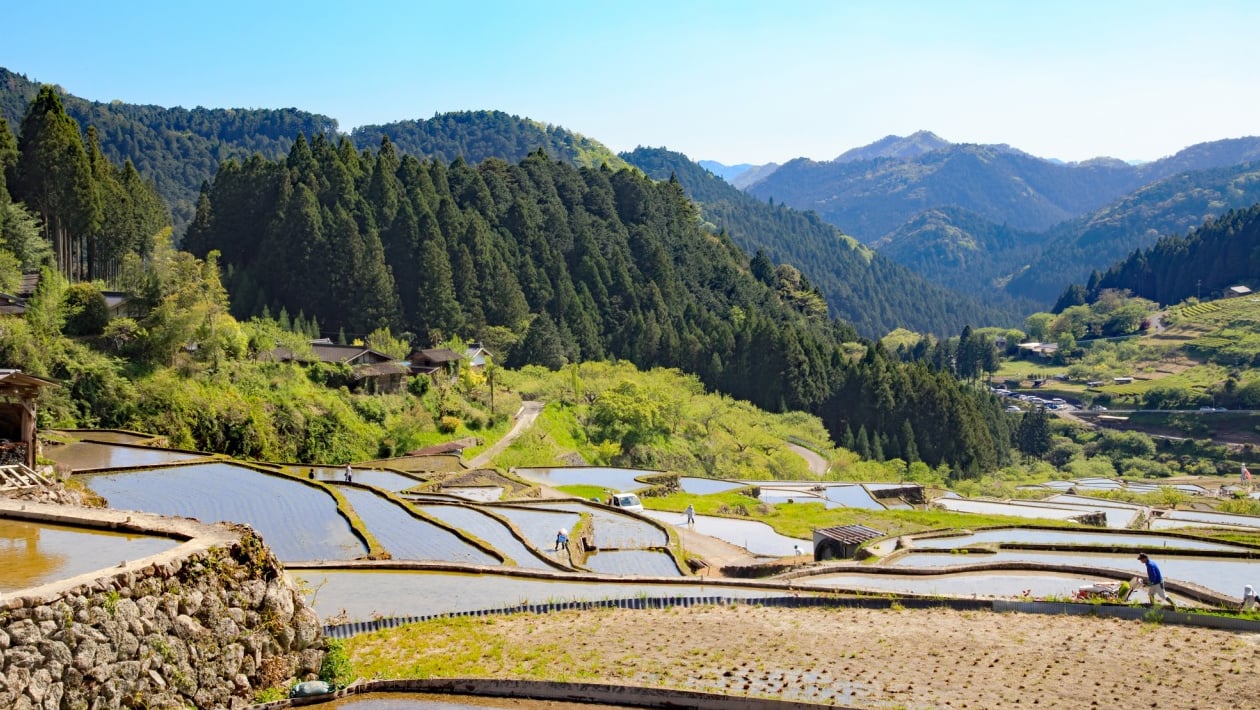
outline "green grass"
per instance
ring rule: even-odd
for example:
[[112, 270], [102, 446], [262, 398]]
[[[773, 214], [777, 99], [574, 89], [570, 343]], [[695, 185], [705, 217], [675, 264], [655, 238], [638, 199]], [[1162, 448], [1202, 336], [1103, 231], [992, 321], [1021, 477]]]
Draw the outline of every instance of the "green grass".
[[555, 489], [576, 497], [588, 500], [593, 499], [602, 501], [607, 499], [610, 494], [610, 490], [606, 488], [593, 485], [576, 484], [572, 485], [558, 486]]
[[879, 530], [889, 535], [896, 535], [944, 529], [1036, 524], [1063, 527], [1080, 527], [1074, 523], [1003, 516], [983, 515], [937, 510], [870, 510], [851, 508], [826, 508], [820, 503], [808, 502], [765, 504], [757, 499], [733, 492], [702, 495], [678, 493], [666, 497], [645, 499], [645, 506], [658, 510], [682, 512], [688, 504], [694, 505], [698, 514], [717, 515], [760, 521], [768, 524], [781, 534], [808, 540], [814, 529], [834, 526], [860, 524]]

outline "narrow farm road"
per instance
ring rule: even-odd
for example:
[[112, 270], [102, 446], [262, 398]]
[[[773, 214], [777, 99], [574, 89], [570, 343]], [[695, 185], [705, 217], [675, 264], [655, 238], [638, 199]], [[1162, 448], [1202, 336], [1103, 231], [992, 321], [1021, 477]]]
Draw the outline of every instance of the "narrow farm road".
[[505, 436], [469, 461], [467, 465], [471, 469], [485, 468], [490, 464], [491, 460], [505, 449], [533, 424], [544, 406], [542, 402], [534, 401], [525, 401], [517, 415], [515, 424]]

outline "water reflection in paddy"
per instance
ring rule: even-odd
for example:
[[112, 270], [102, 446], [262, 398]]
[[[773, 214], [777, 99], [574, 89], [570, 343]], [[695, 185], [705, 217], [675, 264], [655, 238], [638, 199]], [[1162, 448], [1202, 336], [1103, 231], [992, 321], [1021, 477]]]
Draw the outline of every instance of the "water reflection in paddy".
[[960, 573], [935, 577], [844, 573], [803, 578], [797, 581], [805, 586], [835, 589], [858, 590], [882, 593], [899, 593], [929, 595], [935, 594], [958, 597], [979, 596], [1003, 598], [1022, 596], [1026, 591], [1037, 597], [1053, 596], [1064, 597], [1073, 595], [1079, 587], [1106, 580], [1102, 578], [1068, 574], [1012, 571], [1008, 572], [988, 572]]
[[433, 517], [483, 540], [508, 556], [520, 566], [551, 569], [553, 567], [542, 560], [537, 552], [531, 549], [513, 535], [505, 523], [487, 512], [465, 506], [432, 504], [420, 504], [413, 507]]
[[[747, 520], [736, 520], [713, 516], [697, 515], [695, 524], [689, 528], [695, 532], [713, 537], [744, 548], [757, 555], [774, 556], [790, 556], [795, 554], [793, 547], [798, 546], [804, 550], [812, 549], [812, 542], [785, 536], [778, 533], [770, 526], [762, 522]], [[644, 514], [663, 523], [680, 527], [685, 526], [685, 520], [681, 513], [649, 510]]]
[[1246, 551], [1246, 547], [1211, 541], [1180, 538], [1171, 536], [1092, 532], [1088, 531], [1050, 530], [1021, 528], [985, 530], [967, 535], [918, 539], [914, 541], [913, 547], [923, 549], [950, 549], [984, 544], [1013, 543], [1119, 546], [1141, 547], [1148, 550], [1167, 548], [1224, 551]]
[[679, 478], [679, 485], [684, 492], [695, 495], [708, 495], [746, 487], [745, 483], [697, 477], [684, 476]]
[[643, 488], [646, 484], [636, 481], [635, 477], [653, 475], [661, 473], [657, 471], [604, 467], [562, 467], [560, 468], [518, 468], [513, 470], [523, 477], [549, 486], [584, 485], [598, 486], [616, 491], [631, 491]]
[[668, 544], [668, 534], [655, 525], [632, 514], [621, 513], [574, 500], [566, 501], [547, 502], [546, 506], [553, 509], [591, 514], [595, 530], [595, 546], [601, 549], [623, 549], [659, 547]]
[[76, 442], [60, 446], [52, 446], [44, 449], [43, 454], [57, 463], [76, 471], [99, 469], [155, 466], [203, 458], [201, 454], [180, 452], [162, 449], [87, 442]]
[[592, 571], [607, 574], [653, 576], [678, 576], [682, 574], [672, 556], [667, 552], [660, 550], [609, 550], [591, 554], [587, 557], [585, 566]]
[[287, 574], [304, 581], [314, 598], [314, 608], [322, 619], [344, 612], [351, 621], [369, 620], [378, 615], [386, 617], [417, 616], [503, 608], [523, 603], [542, 603], [550, 601], [597, 601], [652, 596], [693, 598], [711, 596], [754, 598], [784, 595], [782, 590], [759, 590], [708, 584], [681, 584], [622, 582], [589, 582], [531, 579], [508, 576], [406, 571], [344, 571], [317, 569], [295, 569]]
[[502, 562], [448, 530], [413, 516], [401, 505], [373, 491], [340, 485], [339, 490], [362, 520], [368, 529], [395, 559], [408, 560], [427, 560], [494, 565]]
[[153, 435], [132, 432], [111, 430], [58, 430], [61, 432], [82, 441], [88, 441], [121, 444], [126, 444], [155, 439]]
[[823, 494], [827, 501], [826, 508], [845, 507], [878, 510], [883, 510], [884, 506], [874, 499], [866, 489], [859, 485], [833, 485], [826, 487]]
[[86, 475], [84, 480], [90, 488], [107, 499], [111, 507], [195, 518], [208, 522], [223, 521], [243, 522], [252, 526], [282, 561], [353, 559], [368, 552], [361, 540], [353, 534], [347, 521], [336, 512], [336, 501], [328, 492], [281, 476], [264, 474], [248, 468], [224, 463], [207, 463], [157, 469]]
[[[383, 490], [394, 492], [405, 490], [419, 485], [422, 481], [395, 472], [373, 469], [352, 468], [352, 482], [373, 486]], [[328, 481], [344, 481], [345, 467], [332, 467], [316, 466], [312, 467], [290, 466], [286, 467], [302, 476], [309, 472], [314, 473], [317, 480]]]
[[118, 565], [122, 561], [132, 562], [171, 549], [181, 541], [163, 537], [119, 533], [18, 520], [0, 519], [0, 592], [24, 589]]
[[1161, 517], [1169, 521], [1188, 521], [1206, 524], [1214, 524], [1253, 528], [1260, 527], [1260, 516], [1254, 516], [1234, 514], [1209, 512], [1173, 510]]
[[[910, 553], [894, 561], [892, 567], [948, 567], [981, 563], [1028, 562], [1052, 565], [1075, 565], [1132, 572], [1133, 576], [1144, 575], [1144, 568], [1134, 554], [1036, 551], [1032, 550], [1000, 550], [992, 554], [972, 554]], [[1223, 594], [1240, 596], [1244, 586], [1260, 580], [1260, 561], [1203, 557], [1181, 557], [1152, 550], [1151, 555], [1166, 578], [1197, 584]]]
[[573, 512], [539, 509], [526, 506], [495, 506], [488, 509], [506, 518], [518, 529], [536, 549], [553, 549], [558, 531], [562, 528], [571, 532], [579, 520], [579, 515]]

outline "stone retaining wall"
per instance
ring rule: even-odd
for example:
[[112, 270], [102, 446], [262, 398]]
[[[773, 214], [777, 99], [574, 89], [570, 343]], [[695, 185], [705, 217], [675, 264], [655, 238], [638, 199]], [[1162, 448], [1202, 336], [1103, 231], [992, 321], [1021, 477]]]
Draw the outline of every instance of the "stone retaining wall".
[[158, 534], [187, 540], [174, 549], [115, 569], [100, 571], [6, 595], [0, 605], [0, 707], [9, 708], [240, 708], [249, 706], [256, 690], [318, 673], [324, 657], [324, 639], [318, 617], [286, 579], [275, 557], [248, 526], [204, 525], [189, 520], [114, 511], [2, 501], [0, 517]]

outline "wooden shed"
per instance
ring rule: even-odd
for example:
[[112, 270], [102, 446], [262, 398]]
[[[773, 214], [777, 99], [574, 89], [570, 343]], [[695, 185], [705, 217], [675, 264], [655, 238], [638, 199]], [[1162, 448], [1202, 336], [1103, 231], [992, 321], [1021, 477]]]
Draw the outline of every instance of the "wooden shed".
[[36, 399], [41, 388], [56, 385], [53, 380], [29, 375], [13, 369], [0, 369], [0, 465], [21, 463], [33, 469], [36, 463], [37, 448], [36, 433]]
[[861, 525], [848, 525], [814, 530], [813, 535], [814, 559], [818, 561], [833, 559], [852, 559], [862, 543], [883, 536], [883, 532]]

